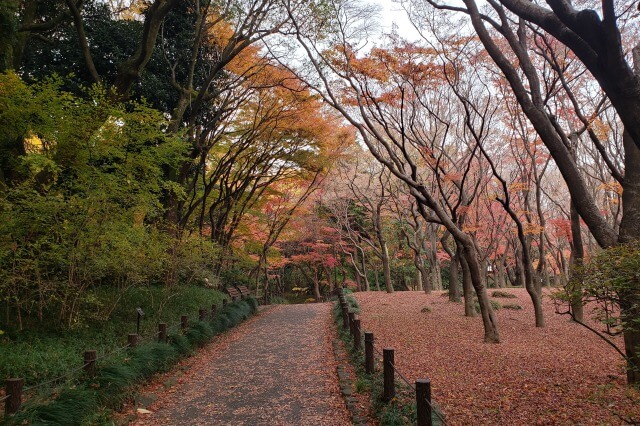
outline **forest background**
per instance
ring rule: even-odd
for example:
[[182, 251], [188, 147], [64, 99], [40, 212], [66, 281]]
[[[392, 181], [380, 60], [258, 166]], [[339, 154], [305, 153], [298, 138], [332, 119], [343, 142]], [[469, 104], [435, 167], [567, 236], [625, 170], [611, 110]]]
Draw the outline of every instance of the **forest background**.
[[380, 33], [375, 8], [356, 1], [230, 0], [226, 1], [10, 0], [0, 5], [0, 276], [1, 338], [7, 347], [40, 332], [83, 330], [118, 316], [132, 300], [151, 300], [155, 310], [195, 288], [221, 289], [226, 284], [246, 284], [265, 302], [296, 300], [319, 301], [339, 286], [360, 290], [445, 290], [469, 317], [481, 313], [485, 342], [500, 342], [499, 329], [485, 288], [526, 287], [535, 309], [535, 325], [544, 327], [543, 287], [555, 287], [558, 310], [585, 324], [585, 303], [603, 323], [596, 331], [604, 338], [623, 333], [629, 383], [638, 382], [638, 347], [640, 343], [640, 286], [638, 274], [640, 221], [640, 83], [633, 65], [638, 29], [635, 3], [623, 2], [575, 6], [560, 0], [541, 5], [519, 0], [449, 3], [417, 0], [400, 2], [422, 39], [409, 42], [393, 31]]

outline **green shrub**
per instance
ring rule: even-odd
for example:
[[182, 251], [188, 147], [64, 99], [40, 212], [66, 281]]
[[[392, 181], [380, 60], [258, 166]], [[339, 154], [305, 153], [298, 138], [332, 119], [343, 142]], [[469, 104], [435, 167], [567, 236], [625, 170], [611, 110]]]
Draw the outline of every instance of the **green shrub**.
[[503, 307], [504, 309], [511, 310], [521, 310], [523, 309], [522, 306], [521, 306], [517, 304], [504, 304]]
[[[490, 299], [489, 301], [492, 309], [495, 311], [499, 310], [503, 308], [502, 304], [499, 301]], [[474, 308], [476, 312], [476, 313], [480, 313], [480, 306], [477, 298], [474, 298]]]
[[269, 303], [272, 304], [288, 304], [290, 303], [286, 298], [278, 296], [271, 296], [269, 299]]
[[496, 290], [492, 292], [491, 297], [500, 298], [517, 298], [517, 296], [513, 294], [506, 291]]

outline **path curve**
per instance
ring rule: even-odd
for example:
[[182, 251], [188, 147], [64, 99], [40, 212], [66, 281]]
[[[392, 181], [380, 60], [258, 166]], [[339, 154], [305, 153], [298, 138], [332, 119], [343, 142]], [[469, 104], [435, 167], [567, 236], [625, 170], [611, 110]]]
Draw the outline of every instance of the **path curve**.
[[349, 417], [339, 391], [335, 361], [331, 348], [331, 304], [306, 304], [302, 305], [279, 305], [260, 313], [258, 317], [224, 335], [220, 340], [203, 349], [202, 359], [189, 369], [179, 384], [164, 392], [154, 404], [149, 407], [150, 414], [140, 414], [133, 425], [322, 425], [332, 426], [350, 425]]

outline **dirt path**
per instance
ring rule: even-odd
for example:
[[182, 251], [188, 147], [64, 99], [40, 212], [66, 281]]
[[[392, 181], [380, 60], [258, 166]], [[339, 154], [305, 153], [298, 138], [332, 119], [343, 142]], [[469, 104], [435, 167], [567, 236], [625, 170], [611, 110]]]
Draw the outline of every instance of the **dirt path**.
[[141, 425], [351, 425], [339, 390], [335, 362], [331, 349], [331, 304], [308, 304], [303, 305], [280, 305], [261, 313], [258, 317], [228, 333], [196, 355], [197, 359], [177, 384], [166, 391], [149, 408], [150, 414], [140, 414], [133, 424]]

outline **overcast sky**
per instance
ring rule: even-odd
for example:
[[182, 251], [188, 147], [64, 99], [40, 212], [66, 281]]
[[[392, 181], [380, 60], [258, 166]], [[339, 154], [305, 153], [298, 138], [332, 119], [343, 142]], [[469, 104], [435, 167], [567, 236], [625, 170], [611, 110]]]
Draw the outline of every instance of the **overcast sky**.
[[406, 13], [399, 4], [391, 0], [366, 0], [370, 3], [378, 5], [382, 8], [380, 19], [385, 33], [389, 33], [391, 30], [394, 23], [397, 25], [399, 35], [409, 40], [414, 41], [419, 39], [419, 35], [409, 20]]

